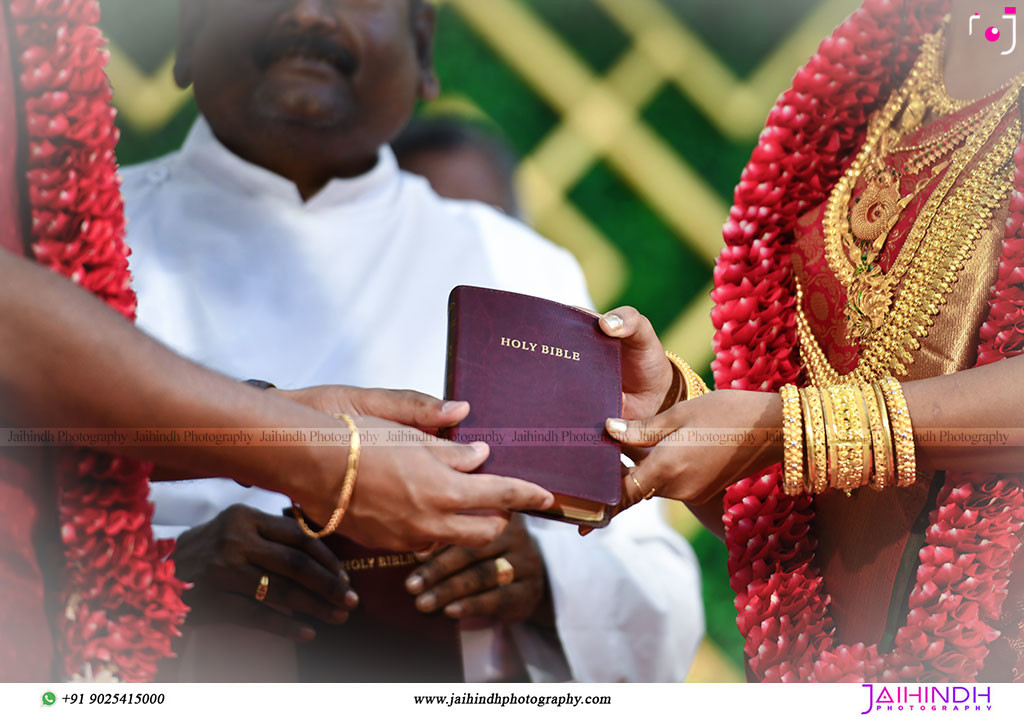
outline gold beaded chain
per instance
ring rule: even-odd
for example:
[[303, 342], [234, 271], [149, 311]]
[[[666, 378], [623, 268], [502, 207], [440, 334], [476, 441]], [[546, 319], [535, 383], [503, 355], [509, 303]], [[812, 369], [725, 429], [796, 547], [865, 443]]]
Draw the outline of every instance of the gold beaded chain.
[[971, 129], [987, 112], [989, 108], [985, 108], [966, 118], [961, 120], [944, 131], [931, 136], [927, 139], [915, 145], [907, 145], [901, 142], [892, 147], [892, 153], [908, 153], [926, 149], [939, 145], [948, 144], [956, 140], [958, 135]]

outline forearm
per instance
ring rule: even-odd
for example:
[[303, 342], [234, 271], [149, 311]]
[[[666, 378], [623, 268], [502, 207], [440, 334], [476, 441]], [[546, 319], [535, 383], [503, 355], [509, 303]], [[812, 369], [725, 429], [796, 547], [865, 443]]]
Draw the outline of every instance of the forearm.
[[[92, 295], [29, 261], [0, 251], [0, 401], [0, 416], [10, 424], [29, 427], [68, 427], [90, 429], [137, 427], [170, 428], [244, 428], [334, 425], [329, 417], [281, 399], [272, 397], [191, 364], [138, 331]], [[117, 452], [202, 475], [227, 475], [252, 484], [293, 494], [295, 486], [287, 484], [285, 464], [316, 475], [311, 453], [300, 447], [261, 449], [192, 445], [118, 447]]]
[[[980, 472], [1019, 472], [1024, 470], [1024, 446], [1016, 445], [1014, 432], [1024, 428], [1024, 357], [1016, 357], [985, 366], [935, 378], [905, 383], [903, 387], [914, 429], [918, 464], [929, 470], [960, 470]], [[955, 434], [962, 434], [968, 440], [971, 432], [984, 433], [986, 429], [1000, 430], [1007, 435], [1009, 445], [983, 442], [973, 446], [971, 440], [960, 441]], [[948, 441], [952, 445], [939, 445]]]

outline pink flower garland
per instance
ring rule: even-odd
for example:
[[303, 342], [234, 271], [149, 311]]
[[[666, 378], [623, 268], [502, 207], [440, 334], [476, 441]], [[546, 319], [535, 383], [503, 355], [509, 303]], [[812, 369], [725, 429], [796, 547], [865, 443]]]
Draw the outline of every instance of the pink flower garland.
[[[96, 0], [9, 0], [9, 12], [14, 23], [20, 86], [29, 141], [27, 172], [34, 256], [39, 262], [94, 293], [131, 321], [137, 301], [131, 288], [124, 234], [124, 218], [114, 149], [118, 138], [109, 84], [103, 70], [107, 60], [104, 37], [96, 27], [100, 10]], [[171, 642], [188, 610], [180, 598], [185, 585], [174, 577], [174, 564], [168, 559], [174, 541], [154, 541], [151, 527], [152, 505], [147, 501], [149, 465], [83, 450], [67, 455], [60, 465], [60, 522], [67, 563], [66, 607], [60, 649], [65, 674], [79, 678], [152, 681], [159, 660], [172, 655]]]
[[[905, 626], [897, 632], [893, 651], [880, 655], [877, 645], [837, 645], [828, 608], [830, 602], [814, 560], [817, 543], [812, 533], [813, 503], [809, 497], [788, 498], [780, 491], [778, 466], [763, 475], [738, 482], [727, 491], [724, 514], [732, 584], [749, 667], [756, 679], [768, 681], [969, 681], [977, 676], [998, 633], [992, 626], [1000, 617], [1024, 520], [1022, 478], [971, 474], [949, 474], [930, 519]], [[910, 68], [923, 33], [934, 31], [947, 10], [948, 0], [866, 0], [865, 4], [825, 42], [777, 104], [736, 190], [735, 203], [724, 231], [726, 246], [715, 269], [716, 359], [713, 366], [719, 388], [772, 391], [801, 377], [789, 253], [793, 226], [800, 215], [822, 201], [862, 140], [868, 115]], [[1024, 342], [1024, 149], [1017, 149], [1015, 183], [997, 281], [990, 298], [989, 316], [980, 333], [979, 365], [1023, 352]]]

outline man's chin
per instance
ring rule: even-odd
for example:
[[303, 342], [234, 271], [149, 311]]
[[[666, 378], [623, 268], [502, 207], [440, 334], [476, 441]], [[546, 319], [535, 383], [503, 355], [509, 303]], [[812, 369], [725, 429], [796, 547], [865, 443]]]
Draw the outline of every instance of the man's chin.
[[347, 127], [353, 116], [352, 108], [349, 103], [340, 101], [336, 96], [328, 98], [322, 92], [292, 92], [267, 97], [267, 93], [260, 93], [255, 97], [254, 111], [265, 120], [313, 130], [335, 131]]

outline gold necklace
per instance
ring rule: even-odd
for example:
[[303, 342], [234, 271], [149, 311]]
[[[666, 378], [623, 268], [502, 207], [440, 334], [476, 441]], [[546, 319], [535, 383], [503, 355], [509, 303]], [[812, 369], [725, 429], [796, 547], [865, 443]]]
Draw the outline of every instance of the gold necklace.
[[935, 176], [940, 168], [936, 166], [941, 160], [960, 146], [975, 129], [985, 112], [981, 111], [959, 122], [947, 129], [915, 145], [906, 145], [901, 143], [891, 150], [891, 154], [908, 154], [902, 164], [902, 173], [909, 176], [915, 176], [921, 173], [925, 168], [934, 167], [930, 175]]
[[[903, 86], [871, 121], [863, 147], [854, 162], [836, 184], [830, 197], [823, 222], [828, 265], [846, 291], [846, 320], [848, 337], [861, 343], [885, 325], [896, 287], [910, 266], [938, 208], [972, 158], [989, 140], [1005, 114], [1017, 101], [1017, 90], [1021, 77], [1016, 78], [1004, 95], [985, 115], [978, 130], [957, 153], [926, 204], [890, 270], [884, 274], [876, 261], [891, 230], [905, 207], [946, 167], [946, 162], [936, 168], [907, 195], [900, 196], [900, 175], [882, 161], [899, 136], [892, 123], [900, 116], [903, 132], [915, 127], [923, 116], [918, 98], [924, 89], [936, 81], [925, 74], [925, 68], [937, 65], [935, 59], [942, 35], [932, 35], [925, 38], [921, 55]], [[867, 186], [853, 209], [849, 209], [854, 187], [869, 168], [873, 171], [867, 177]]]
[[[803, 309], [803, 287], [796, 276], [797, 330], [802, 360], [812, 385], [821, 386], [857, 383], [872, 383], [891, 375], [905, 375], [923, 338], [927, 336], [936, 316], [950, 293], [957, 274], [963, 267], [981, 234], [987, 227], [997, 207], [1004, 203], [1013, 186], [1013, 154], [1019, 144], [1021, 121], [1013, 119], [994, 147], [978, 164], [960, 188], [927, 217], [923, 211], [911, 231], [925, 236], [920, 251], [916, 252], [898, 297], [886, 315], [884, 326], [869, 336], [863, 344], [856, 368], [843, 376], [832, 366], [813, 333]], [[968, 164], [977, 152], [966, 146], [953, 161]]]
[[946, 29], [951, 21], [948, 15], [942, 27], [937, 33], [936, 52], [929, 59], [925, 69], [928, 76], [934, 80], [923, 88], [923, 100], [940, 115], [945, 115], [957, 112], [997, 93], [1005, 91], [1017, 81], [1016, 77], [1009, 80], [1001, 86], [983, 97], [975, 99], [956, 99], [949, 95], [945, 83], [942, 61], [945, 56], [946, 44]]

